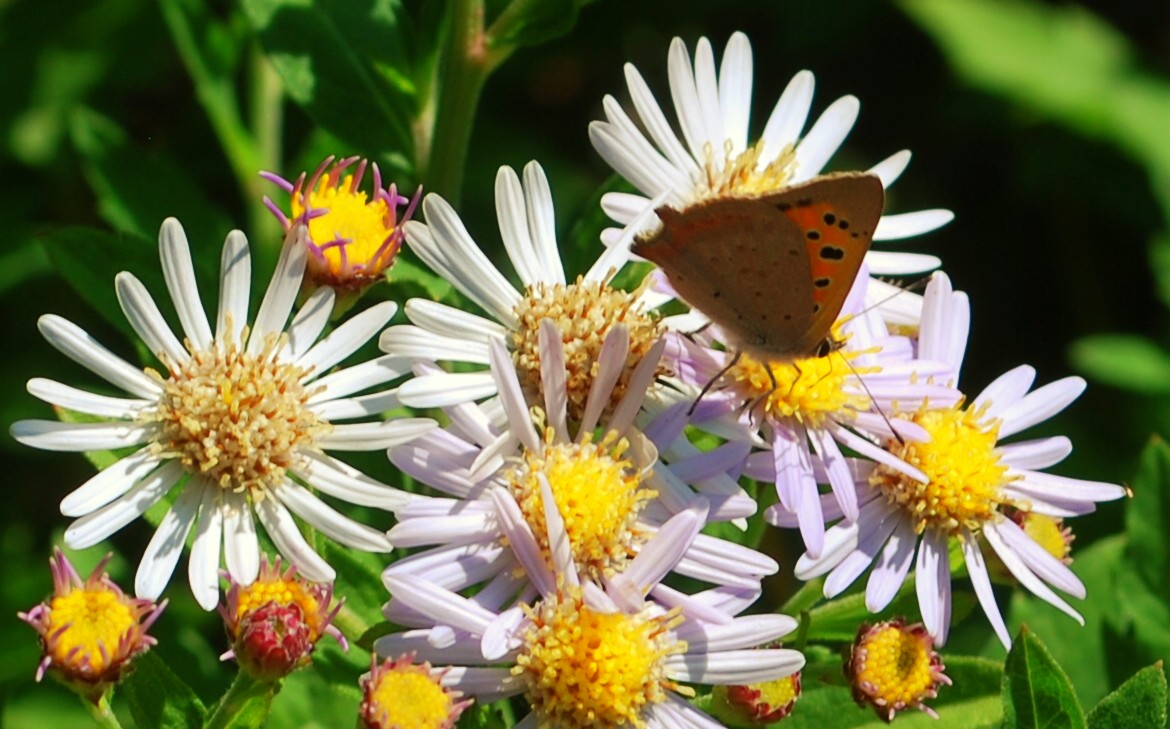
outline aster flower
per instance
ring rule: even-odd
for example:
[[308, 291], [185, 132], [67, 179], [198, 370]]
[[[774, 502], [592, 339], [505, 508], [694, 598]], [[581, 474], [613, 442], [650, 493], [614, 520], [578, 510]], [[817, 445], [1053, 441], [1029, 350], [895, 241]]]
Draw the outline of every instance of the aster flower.
[[[555, 237], [553, 204], [548, 182], [540, 165], [532, 161], [523, 170], [523, 183], [510, 167], [501, 167], [496, 178], [496, 208], [503, 244], [524, 288], [519, 292], [480, 250], [449, 203], [434, 193], [422, 201], [427, 224], [411, 221], [404, 225], [406, 238], [413, 251], [429, 266], [486, 313], [485, 317], [425, 299], [410, 299], [403, 308], [412, 325], [390, 327], [380, 338], [382, 350], [400, 356], [484, 365], [488, 364], [488, 343], [494, 338], [504, 339], [520, 371], [526, 393], [535, 398], [540, 389], [542, 366], [539, 356], [539, 323], [548, 317], [556, 323], [564, 343], [569, 419], [580, 419], [595, 377], [594, 368], [609, 329], [623, 324], [628, 332], [628, 346], [607, 411], [621, 399], [634, 369], [662, 334], [662, 328], [638, 295], [613, 288], [609, 283], [629, 258], [629, 238], [605, 251], [584, 275], [567, 284]], [[402, 402], [415, 407], [438, 407], [491, 397], [496, 391], [491, 372], [430, 373], [410, 380], [399, 389]]]
[[879, 718], [888, 723], [892, 721], [897, 713], [908, 708], [916, 708], [937, 720], [940, 716], [924, 702], [937, 696], [940, 685], [951, 685], [951, 679], [944, 674], [945, 667], [940, 656], [933, 649], [930, 636], [922, 623], [908, 625], [901, 617], [873, 625], [861, 624], [844, 668], [845, 674], [849, 678], [854, 699], [860, 706], [872, 706]]
[[66, 556], [57, 548], [49, 560], [55, 590], [51, 598], [18, 616], [37, 631], [41, 638], [44, 654], [35, 676], [39, 682], [49, 669], [60, 676], [65, 683], [80, 694], [97, 703], [108, 688], [119, 681], [130, 670], [133, 659], [157, 643], [147, 632], [160, 615], [167, 603], [155, 604], [152, 600], [128, 598], [104, 570], [112, 555], [107, 555], [95, 567], [84, 582]]
[[958, 391], [928, 379], [931, 374], [945, 380], [950, 371], [945, 362], [917, 359], [908, 337], [891, 335], [880, 313], [862, 308], [869, 277], [861, 274], [856, 280], [834, 334], [841, 347], [825, 356], [764, 364], [747, 354], [733, 355], [719, 328], [712, 326], [693, 338], [674, 337], [666, 362], [675, 373], [681, 401], [671, 407], [689, 409], [703, 390], [707, 390], [688, 421], [734, 441], [748, 443], [760, 450], [748, 457], [743, 473], [757, 480], [774, 483], [779, 497], [778, 510], [795, 516], [809, 555], [818, 556], [823, 548], [825, 524], [817, 484], [828, 482], [840, 513], [850, 522], [858, 516], [856, 460], [845, 456], [845, 449], [865, 458], [879, 462], [909, 478], [925, 481], [923, 471], [902, 461], [881, 446], [896, 431], [903, 440], [921, 440], [927, 436], [921, 426], [893, 417], [900, 411], [916, 409], [921, 403], [947, 404], [958, 402]]
[[[421, 195], [421, 186], [411, 199], [400, 195], [394, 183], [383, 189], [381, 175], [376, 163], [372, 164], [373, 183], [372, 200], [360, 189], [368, 162], [355, 156], [335, 162], [332, 155], [324, 160], [307, 180], [304, 172], [293, 183], [273, 173], [263, 172], [261, 176], [280, 187], [291, 196], [288, 215], [265, 195], [264, 203], [288, 232], [294, 225], [305, 224], [308, 230], [307, 280], [315, 284], [351, 291], [359, 291], [383, 279], [387, 270], [392, 266], [403, 241], [402, 223], [412, 216]], [[399, 215], [399, 208], [405, 205], [406, 209]], [[356, 169], [349, 171], [356, 162]]]
[[344, 635], [331, 622], [342, 606], [341, 601], [332, 606], [333, 584], [309, 582], [297, 576], [295, 565], [283, 570], [278, 556], [272, 564], [264, 556], [257, 579], [247, 586], [233, 582], [220, 609], [232, 648], [222, 656], [222, 660], [235, 658], [250, 675], [260, 680], [273, 681], [311, 663], [311, 654], [318, 640], [325, 635], [330, 635], [346, 649], [347, 645]]
[[60, 452], [132, 448], [137, 450], [91, 478], [61, 502], [62, 514], [78, 518], [65, 531], [65, 543], [76, 549], [92, 546], [127, 525], [174, 490], [175, 498], [146, 549], [134, 581], [139, 597], [157, 598], [168, 582], [190, 531], [195, 528], [188, 574], [197, 601], [208, 611], [218, 603], [221, 542], [231, 579], [245, 585], [255, 580], [261, 563], [253, 511], [281, 553], [310, 580], [331, 581], [335, 573], [302, 536], [293, 514], [343, 545], [369, 551], [391, 551], [384, 533], [346, 518], [311, 492], [306, 485], [351, 503], [391, 510], [407, 503], [409, 495], [376, 481], [324, 452], [376, 450], [411, 440], [436, 425], [428, 419], [377, 420], [348, 424], [338, 422], [376, 415], [398, 404], [393, 391], [353, 396], [404, 374], [408, 363], [385, 357], [328, 373], [386, 325], [396, 306], [386, 302], [362, 311], [317, 343], [331, 312], [334, 292], [324, 287], [312, 295], [284, 330], [301, 281], [307, 253], [302, 226], [295, 227], [286, 239], [277, 268], [251, 327], [246, 326], [251, 273], [247, 241], [238, 231], [228, 235], [223, 250], [218, 311], [214, 333], [200, 301], [186, 237], [178, 221], [168, 219], [160, 232], [160, 254], [167, 287], [181, 321], [185, 345], [170, 329], [146, 288], [128, 271], [116, 277], [117, 296], [132, 327], [164, 365], [166, 375], [125, 362], [72, 323], [53, 314], [40, 317], [39, 327], [48, 342], [78, 363], [130, 394], [130, 398], [101, 396], [38, 377], [28, 382], [29, 392], [56, 406], [109, 420], [80, 424], [41, 420], [17, 421], [11, 435], [26, 445]]
[[[817, 176], [847, 136], [857, 118], [860, 102], [853, 96], [842, 97], [829, 106], [802, 138], [813, 96], [814, 78], [810, 71], [796, 73], [777, 102], [757, 143], [749, 145], [748, 136], [752, 97], [752, 52], [747, 36], [738, 31], [731, 36], [718, 71], [710, 42], [705, 37], [698, 41], [693, 62], [682, 39], [673, 39], [668, 56], [670, 91], [682, 138], [681, 142], [646, 82], [633, 65], [625, 65], [626, 82], [641, 127], [635, 124], [612, 96], [604, 97], [605, 120], [590, 124], [590, 139], [600, 155], [643, 194], [608, 193], [601, 204], [611, 218], [626, 226], [647, 206], [664, 204], [680, 210], [712, 197], [765, 195]], [[883, 217], [873, 237], [877, 242], [919, 235], [943, 226], [954, 217], [949, 210], [927, 210]], [[936, 257], [914, 254], [869, 252], [867, 262], [876, 275], [895, 275], [929, 270], [940, 265]], [[910, 161], [910, 151], [902, 150], [871, 168], [887, 188], [900, 176]], [[916, 297], [906, 297], [893, 306], [914, 310]], [[617, 236], [610, 231], [607, 241]]]
[[801, 671], [770, 681], [747, 685], [717, 686], [712, 689], [710, 711], [734, 726], [771, 725], [784, 719], [791, 714], [802, 693]]
[[[426, 434], [412, 443], [390, 449], [390, 460], [407, 474], [455, 498], [418, 499], [400, 510], [389, 540], [399, 547], [437, 546], [399, 560], [385, 570], [386, 577], [409, 573], [455, 591], [488, 582], [474, 600], [496, 607], [533, 589], [516, 570], [516, 558], [509, 547], [509, 529], [527, 529], [548, 556], [551, 546], [545, 540], [543, 488], [548, 487], [565, 521], [574, 570], [597, 582], [624, 571], [672, 515], [706, 496], [724, 512], [719, 516], [726, 520], [755, 510], [754, 502], [725, 474], [695, 480], [696, 489], [659, 459], [654, 445], [632, 425], [657, 360], [657, 351], [637, 369], [624, 398], [600, 429], [589, 418], [573, 438], [567, 420], [564, 375], [546, 367], [542, 393], [546, 423], [534, 425], [515, 369], [501, 340], [491, 342], [489, 354], [508, 425], [496, 427], [482, 407], [468, 403], [447, 408], [454, 426]], [[673, 570], [713, 584], [758, 589], [761, 577], [779, 570], [774, 560], [749, 548], [703, 534], [694, 538]], [[542, 326], [543, 362], [549, 363], [563, 360], [555, 325], [547, 321]], [[614, 348], [611, 341], [605, 348], [597, 381], [611, 383], [623, 357], [619, 354], [607, 365], [607, 356]], [[592, 392], [585, 411], [595, 416], [611, 394], [603, 389]], [[677, 468], [692, 470], [711, 457], [702, 454], [679, 460]], [[625, 335], [618, 326], [607, 337], [615, 342]]]
[[371, 672], [361, 679], [362, 697], [360, 720], [364, 729], [398, 729], [402, 727], [414, 727], [436, 729], [454, 729], [459, 716], [471, 704], [472, 700], [460, 700], [462, 693], [441, 685], [441, 679], [448, 669], [435, 669], [427, 662], [414, 664], [414, 654], [407, 654], [396, 658], [389, 658], [379, 663], [376, 655], [371, 657]]
[[573, 564], [566, 525], [546, 484], [542, 485], [549, 555], [525, 525], [508, 525], [509, 544], [540, 595], [538, 601], [498, 613], [473, 599], [464, 598], [413, 574], [390, 575], [383, 578], [392, 594], [387, 615], [413, 615], [418, 624], [436, 626], [385, 636], [374, 643], [381, 656], [413, 651], [435, 663], [453, 666], [440, 681], [484, 702], [523, 693], [533, 710], [518, 726], [555, 726], [560, 728], [675, 726], [719, 727], [718, 723], [679, 697], [694, 695], [685, 683], [740, 684], [775, 679], [801, 669], [805, 658], [794, 650], [755, 648], [794, 630], [797, 621], [780, 614], [734, 617], [757, 597], [760, 591], [725, 587], [687, 597], [659, 583], [686, 552], [704, 520], [705, 505], [699, 503], [671, 518], [623, 572], [599, 583], [579, 575]]
[[[998, 442], [1060, 412], [1079, 396], [1086, 384], [1080, 377], [1068, 377], [1030, 392], [1036, 374], [1033, 368], [1024, 365], [1001, 375], [968, 404], [939, 407], [927, 402], [914, 412], [902, 414], [930, 434], [929, 441], [887, 445], [903, 461], [922, 470], [928, 478], [922, 483], [879, 463], [859, 479], [859, 515], [855, 521], [844, 521], [826, 532], [824, 553], [818, 558], [806, 553], [797, 563], [796, 575], [805, 580], [827, 574], [823, 592], [830, 598], [842, 592], [873, 564], [866, 590], [867, 609], [880, 612], [893, 599], [913, 564], [916, 569], [916, 589], [923, 622], [937, 645], [944, 644], [949, 626], [951, 599], [949, 543], [958, 540], [978, 600], [1004, 646], [1010, 646], [1009, 634], [995, 600], [979, 539], [980, 535], [1013, 576], [1026, 588], [1083, 624], [1082, 617], [1048, 586], [1083, 599], [1085, 588], [1064, 562], [1046, 551], [1008, 515], [1019, 508], [1050, 516], [1067, 517], [1093, 512], [1096, 502], [1114, 500], [1127, 494], [1122, 486], [1051, 475], [1038, 470], [1056, 464], [1071, 452], [1071, 443], [1064, 436], [1004, 444]], [[965, 295], [953, 291], [945, 275], [936, 274], [926, 293], [918, 354], [946, 362], [957, 377], [965, 350], [970, 310]], [[774, 523], [792, 526], [780, 513]], [[841, 515], [826, 507], [826, 519]]]

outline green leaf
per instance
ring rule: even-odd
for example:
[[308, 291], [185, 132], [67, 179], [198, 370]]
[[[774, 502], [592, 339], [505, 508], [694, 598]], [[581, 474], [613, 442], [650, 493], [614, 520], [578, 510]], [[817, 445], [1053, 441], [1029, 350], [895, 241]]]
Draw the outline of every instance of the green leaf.
[[1161, 395], [1170, 394], [1170, 354], [1145, 337], [1125, 334], [1101, 334], [1084, 337], [1074, 343], [1070, 349], [1070, 356], [1073, 366], [1089, 377], [1119, 388], [1149, 395]]
[[[912, 575], [903, 585], [889, 605], [879, 613], [870, 613], [865, 604], [865, 596], [862, 591], [838, 597], [810, 611], [810, 628], [807, 634], [809, 641], [853, 642], [862, 623], [874, 623], [896, 615], [917, 616], [919, 611]], [[975, 598], [967, 592], [955, 592], [952, 597], [952, 623], [958, 623], [969, 613], [975, 604]]]
[[1170, 566], [1167, 562], [1168, 548], [1165, 525], [1170, 522], [1170, 448], [1160, 437], [1154, 437], [1142, 453], [1133, 486], [1133, 502], [1126, 511], [1126, 532], [1129, 542], [1127, 550], [1130, 560], [1149, 587], [1164, 598], [1170, 597], [1167, 570]]
[[1004, 726], [1022, 729], [1077, 729], [1085, 726], [1085, 717], [1068, 678], [1040, 640], [1026, 628], [1022, 627], [1006, 660], [1003, 686]]
[[156, 242], [131, 234], [116, 234], [91, 228], [69, 227], [51, 231], [41, 241], [54, 268], [78, 294], [112, 325], [133, 340], [138, 338], [122, 313], [114, 288], [114, 278], [122, 270], [133, 270], [150, 291], [166, 291], [160, 267]]
[[193, 257], [204, 289], [216, 279], [219, 248], [225, 236], [234, 226], [229, 218], [206, 197], [187, 171], [167, 156], [135, 147], [129, 143], [126, 133], [112, 120], [89, 109], [79, 108], [70, 117], [70, 130], [73, 144], [84, 159], [86, 176], [98, 198], [98, 210], [104, 220], [116, 229], [149, 240], [156, 238], [161, 224], [166, 217], [176, 217], [183, 223], [193, 247]]
[[406, 43], [400, 23], [401, 8], [396, 0], [380, 0], [370, 3], [339, 2], [313, 3], [302, 0], [244, 0], [242, 7], [258, 34], [266, 53], [283, 80], [287, 93], [320, 125], [354, 147], [357, 152], [377, 159], [395, 175], [412, 171], [414, 154], [410, 123], [415, 111], [417, 92], [413, 84]]
[[1166, 726], [1168, 689], [1163, 664], [1159, 662], [1142, 670], [1097, 704], [1087, 717], [1089, 729], [1161, 729]]
[[580, 10], [589, 0], [512, 0], [491, 25], [487, 33], [493, 46], [522, 45], [537, 45], [567, 34], [576, 24]]
[[134, 672], [121, 684], [121, 693], [127, 700], [131, 714], [140, 729], [201, 729], [206, 710], [190, 687], [174, 674], [155, 649], [136, 659]]
[[275, 693], [278, 689], [278, 685], [271, 682], [257, 681], [241, 671], [209, 716], [204, 729], [259, 729], [265, 725]]

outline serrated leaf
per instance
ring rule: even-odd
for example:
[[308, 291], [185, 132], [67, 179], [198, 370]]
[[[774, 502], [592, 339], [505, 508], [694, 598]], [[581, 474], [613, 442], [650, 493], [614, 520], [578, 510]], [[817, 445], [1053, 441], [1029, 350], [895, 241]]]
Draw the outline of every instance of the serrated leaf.
[[1004, 712], [1004, 726], [1019, 729], [1079, 729], [1086, 726], [1084, 714], [1069, 680], [1038, 637], [1026, 628], [1022, 628], [1017, 636], [1005, 662], [1003, 690]]
[[397, 175], [408, 171], [413, 157], [413, 140], [409, 125], [415, 109], [417, 91], [409, 81], [412, 75], [399, 18], [402, 8], [393, 0], [364, 3], [339, 2], [311, 3], [300, 0], [246, 0], [241, 4], [290, 97], [304, 108], [317, 123], [354, 147], [354, 151], [376, 158]]
[[190, 687], [175, 675], [156, 651], [150, 651], [136, 659], [134, 672], [121, 684], [120, 695], [126, 699], [133, 717], [139, 729], [201, 729], [206, 710]]
[[1081, 338], [1070, 347], [1070, 358], [1073, 366], [1089, 377], [1118, 388], [1150, 395], [1161, 395], [1170, 394], [1170, 354], [1149, 339], [1137, 335], [1119, 334], [1101, 334]]
[[1160, 661], [1154, 665], [1141, 670], [1115, 691], [1107, 696], [1092, 709], [1087, 718], [1089, 729], [1162, 729], [1166, 726], [1168, 689], [1163, 665]]

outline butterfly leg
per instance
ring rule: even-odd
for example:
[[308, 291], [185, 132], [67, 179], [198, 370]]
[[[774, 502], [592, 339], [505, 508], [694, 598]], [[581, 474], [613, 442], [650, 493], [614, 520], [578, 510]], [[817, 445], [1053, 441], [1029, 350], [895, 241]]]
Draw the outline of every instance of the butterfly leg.
[[726, 373], [738, 363], [742, 355], [742, 351], [737, 351], [728, 363], [714, 376], [706, 383], [699, 394], [691, 405], [687, 412], [688, 416], [692, 415], [703, 397], [708, 393], [715, 383], [719, 381]]

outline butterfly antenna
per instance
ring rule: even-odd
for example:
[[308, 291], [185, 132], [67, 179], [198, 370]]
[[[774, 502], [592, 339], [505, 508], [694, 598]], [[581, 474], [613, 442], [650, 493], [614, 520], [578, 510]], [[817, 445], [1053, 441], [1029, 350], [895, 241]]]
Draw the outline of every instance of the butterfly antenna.
[[895, 439], [901, 446], [905, 446], [905, 441], [892, 424], [890, 419], [878, 404], [876, 399], [863, 378], [854, 366], [848, 359], [843, 357], [842, 359], [856, 377], [862, 388], [866, 393], [876, 411], [881, 417], [889, 429]]
[[728, 363], [715, 375], [706, 383], [690, 407], [687, 412], [688, 416], [692, 415], [703, 397], [708, 393], [714, 384], [719, 380], [733, 367], [738, 363], [742, 355], [742, 351], [737, 351]]

